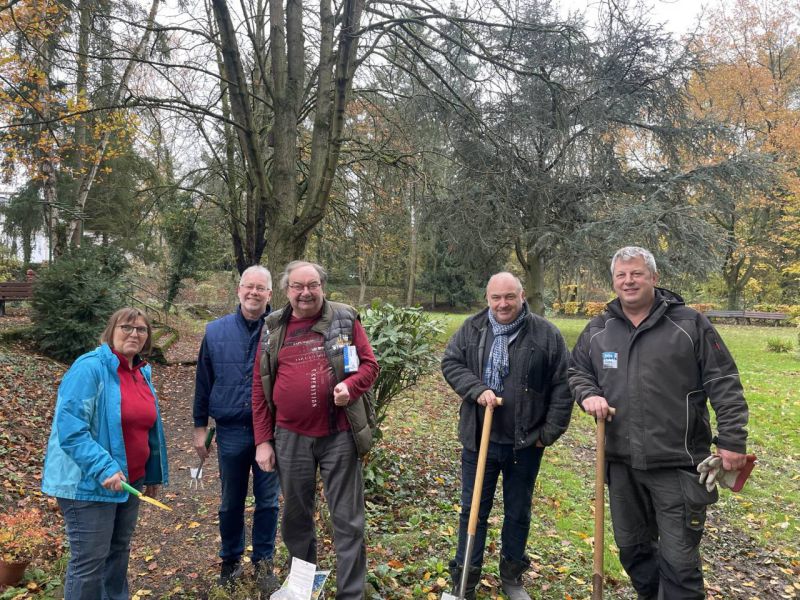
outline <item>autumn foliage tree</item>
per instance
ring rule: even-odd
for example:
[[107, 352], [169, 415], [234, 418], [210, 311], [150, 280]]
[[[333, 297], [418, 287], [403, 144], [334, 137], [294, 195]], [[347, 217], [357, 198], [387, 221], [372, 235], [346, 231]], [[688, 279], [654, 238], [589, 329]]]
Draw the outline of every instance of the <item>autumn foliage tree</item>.
[[[80, 245], [82, 226], [93, 183], [111, 173], [113, 160], [130, 153], [138, 126], [137, 114], [120, 106], [137, 62], [147, 45], [159, 0], [154, 0], [139, 37], [135, 26], [130, 37], [118, 29], [113, 36], [113, 8], [131, 16], [136, 13], [130, 3], [113, 4], [105, 0], [82, 0], [76, 4], [59, 0], [19, 0], [0, 10], [0, 119], [3, 125], [0, 141], [4, 152], [3, 175], [7, 181], [22, 180], [39, 192], [53, 252], [58, 256], [65, 251], [67, 244]], [[121, 73], [116, 72], [119, 51], [128, 55]]]
[[768, 188], [744, 185], [731, 186], [723, 197], [712, 204], [708, 214], [710, 220], [722, 231], [721, 270], [728, 308], [740, 308], [745, 289], [763, 269], [783, 274], [785, 286], [798, 275], [798, 219], [800, 215], [800, 183], [797, 166], [800, 155], [800, 113], [796, 100], [800, 91], [800, 24], [797, 18], [798, 4], [766, 0], [738, 0], [718, 6], [707, 18], [707, 32], [695, 41], [706, 66], [695, 75], [690, 86], [694, 110], [698, 117], [726, 124], [732, 135], [719, 140], [716, 150], [719, 155], [738, 153], [760, 153], [768, 155], [780, 177], [776, 184]]

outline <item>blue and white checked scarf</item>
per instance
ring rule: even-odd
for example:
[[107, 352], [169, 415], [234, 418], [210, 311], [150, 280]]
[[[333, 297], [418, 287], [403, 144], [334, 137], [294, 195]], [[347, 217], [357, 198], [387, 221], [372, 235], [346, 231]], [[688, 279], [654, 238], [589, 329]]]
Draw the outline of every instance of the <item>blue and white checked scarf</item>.
[[523, 303], [522, 310], [514, 321], [508, 324], [501, 324], [497, 322], [491, 310], [488, 311], [488, 315], [494, 337], [488, 360], [484, 371], [483, 382], [497, 394], [503, 391], [503, 379], [509, 374], [509, 361], [508, 346], [510, 337], [521, 327], [528, 312], [527, 304]]

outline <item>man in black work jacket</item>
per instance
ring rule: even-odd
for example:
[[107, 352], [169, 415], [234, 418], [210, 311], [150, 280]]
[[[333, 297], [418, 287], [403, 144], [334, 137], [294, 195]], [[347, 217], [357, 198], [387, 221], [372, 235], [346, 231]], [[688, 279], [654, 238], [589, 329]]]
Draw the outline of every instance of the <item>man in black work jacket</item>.
[[[710, 444], [715, 442], [725, 470], [739, 470], [745, 465], [748, 412], [737, 368], [729, 352], [706, 317], [685, 305], [679, 295], [657, 287], [658, 275], [653, 255], [643, 248], [625, 247], [616, 252], [610, 265], [616, 297], [602, 314], [591, 320], [573, 348], [569, 382], [575, 399], [584, 411], [598, 418], [607, 419], [610, 405], [617, 411], [606, 429], [607, 478], [613, 527], [621, 561], [641, 599], [689, 600], [705, 598], [699, 547], [704, 528], [707, 505], [717, 501], [717, 490], [708, 491], [698, 480], [697, 465], [710, 455]], [[707, 405], [709, 399], [717, 419], [718, 435], [713, 439]]]

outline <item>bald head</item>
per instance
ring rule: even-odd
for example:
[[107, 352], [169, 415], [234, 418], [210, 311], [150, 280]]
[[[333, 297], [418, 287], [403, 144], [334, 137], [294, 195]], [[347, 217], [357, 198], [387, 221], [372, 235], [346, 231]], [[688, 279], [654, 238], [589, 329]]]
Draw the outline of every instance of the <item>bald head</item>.
[[498, 323], [505, 324], [513, 322], [521, 312], [525, 297], [524, 290], [519, 278], [508, 272], [499, 272], [491, 277], [486, 288], [486, 294], [488, 306]]

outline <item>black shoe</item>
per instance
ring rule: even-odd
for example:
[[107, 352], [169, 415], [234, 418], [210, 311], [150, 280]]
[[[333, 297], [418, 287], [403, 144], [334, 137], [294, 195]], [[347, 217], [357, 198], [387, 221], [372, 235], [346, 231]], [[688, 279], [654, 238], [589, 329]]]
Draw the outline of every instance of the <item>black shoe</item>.
[[[468, 572], [464, 600], [475, 600], [476, 596], [476, 587], [480, 581], [481, 573], [481, 567], [470, 566]], [[452, 589], [452, 594], [456, 596], [459, 594], [463, 567], [455, 562], [455, 560], [451, 560], [448, 566], [453, 586]]]
[[278, 578], [274, 573], [272, 560], [261, 560], [254, 563], [254, 569], [256, 584], [260, 593], [262, 594], [262, 598], [268, 598], [272, 593], [280, 588], [280, 582]]
[[219, 585], [224, 587], [231, 588], [235, 585], [236, 581], [241, 578], [244, 569], [242, 564], [239, 560], [232, 562], [223, 562], [221, 566], [218, 582]]

